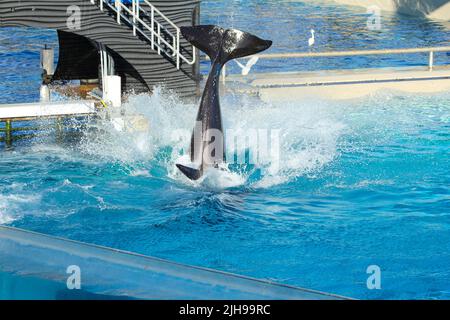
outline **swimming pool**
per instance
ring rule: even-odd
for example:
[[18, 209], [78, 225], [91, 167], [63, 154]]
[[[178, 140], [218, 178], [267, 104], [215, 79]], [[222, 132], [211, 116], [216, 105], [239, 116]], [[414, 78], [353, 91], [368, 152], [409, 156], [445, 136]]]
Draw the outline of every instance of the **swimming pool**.
[[[142, 137], [119, 134], [106, 123], [90, 124], [82, 137], [67, 137], [63, 143], [56, 143], [51, 132], [34, 140], [17, 144], [14, 149], [0, 152], [0, 223], [44, 233], [197, 265], [358, 298], [402, 299], [407, 298], [429, 298], [442, 299], [450, 297], [450, 219], [450, 111], [449, 94], [418, 96], [387, 92], [353, 102], [340, 102], [317, 99], [278, 104], [265, 104], [246, 96], [226, 96], [222, 103], [226, 128], [280, 130], [280, 170], [269, 175], [250, 165], [241, 167], [234, 188], [225, 188], [218, 183], [207, 186], [193, 186], [176, 173], [174, 164], [186, 142], [174, 140], [173, 132], [180, 129], [191, 130], [197, 107], [158, 89], [152, 97], [143, 95], [131, 97], [126, 109], [147, 115], [152, 129], [142, 149]], [[437, 44], [450, 39], [444, 25], [387, 15], [389, 32], [378, 34], [375, 40], [366, 34], [337, 37], [326, 25], [336, 26], [336, 19], [346, 22], [338, 30], [346, 30], [365, 20], [363, 12], [295, 2], [281, 2], [279, 18], [284, 10], [287, 20], [301, 20], [294, 34], [275, 50], [286, 51], [305, 50], [292, 45], [298, 34], [306, 34], [311, 25], [326, 32], [327, 38], [316, 50], [352, 48], [400, 46], [396, 37], [408, 38], [408, 46]], [[278, 20], [278, 29], [253, 26], [248, 12], [258, 12], [258, 21], [270, 23], [276, 1], [231, 1], [233, 15], [225, 17], [223, 7], [204, 1], [203, 18], [209, 22], [234, 25], [269, 38], [279, 31], [288, 29]], [[14, 29], [15, 42], [26, 41], [13, 53], [5, 53], [5, 48], [15, 47], [11, 40], [2, 41], [3, 74], [8, 71], [7, 63], [24, 62], [38, 69], [38, 48], [44, 39], [52, 42], [53, 33], [25, 32]], [[31, 73], [18, 77], [5, 76], [1, 81], [1, 102], [36, 99], [39, 71]], [[382, 290], [368, 290], [366, 268], [376, 264], [382, 269]], [[380, 65], [420, 63], [421, 59], [395, 57], [400, 60], [376, 60]], [[273, 66], [256, 66], [262, 70], [287, 70], [295, 66], [273, 62]], [[365, 62], [353, 59], [340, 62], [353, 67]], [[307, 69], [307, 63], [299, 61], [295, 67]], [[409, 28], [408, 24], [420, 24], [422, 28]], [[325, 68], [329, 62], [324, 61], [316, 65]], [[326, 20], [319, 12], [329, 12]], [[0, 29], [2, 40], [6, 37], [5, 31]], [[422, 40], [425, 34], [433, 35], [426, 40]]]

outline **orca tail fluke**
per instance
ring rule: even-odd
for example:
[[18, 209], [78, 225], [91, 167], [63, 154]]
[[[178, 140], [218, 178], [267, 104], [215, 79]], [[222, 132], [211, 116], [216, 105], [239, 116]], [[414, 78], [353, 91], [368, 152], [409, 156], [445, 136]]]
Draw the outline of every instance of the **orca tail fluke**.
[[193, 45], [205, 53], [213, 60], [218, 54], [220, 50], [222, 38], [225, 31], [223, 28], [217, 26], [211, 25], [197, 25], [199, 26], [187, 27], [181, 27], [181, 33], [185, 39], [189, 41]]
[[[222, 125], [218, 92], [219, 88], [217, 79], [220, 75], [221, 68], [230, 60], [244, 57], [256, 54], [267, 49], [272, 46], [272, 41], [261, 39], [251, 34], [234, 29], [225, 29], [212, 25], [200, 25], [191, 27], [181, 27], [181, 33], [186, 40], [209, 56], [213, 64], [212, 70], [206, 84], [197, 120], [202, 122], [202, 137], [204, 137], [205, 132], [210, 129], [218, 129], [223, 132]], [[198, 169], [187, 167], [177, 163], [177, 168], [186, 176], [190, 179], [196, 181], [202, 177], [204, 168], [209, 166], [202, 163]], [[202, 141], [202, 150], [195, 150], [194, 138], [191, 143], [191, 160], [202, 159], [206, 141]], [[199, 152], [194, 155], [194, 151]]]
[[231, 60], [259, 53], [271, 47], [273, 41], [261, 39], [249, 33], [234, 29], [224, 29], [220, 27], [212, 25], [198, 25], [200, 26], [186, 27], [181, 27], [181, 33], [189, 42], [199, 49], [204, 52], [210, 57], [212, 61], [218, 59], [220, 63], [225, 63]]
[[198, 169], [191, 168], [180, 164], [176, 164], [177, 168], [187, 177], [191, 180], [195, 181], [199, 179], [200, 179], [203, 174], [202, 170]]

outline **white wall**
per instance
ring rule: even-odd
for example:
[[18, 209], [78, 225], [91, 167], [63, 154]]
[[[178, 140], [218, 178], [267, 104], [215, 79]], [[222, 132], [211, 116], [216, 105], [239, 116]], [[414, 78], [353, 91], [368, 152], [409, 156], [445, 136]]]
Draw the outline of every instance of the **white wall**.
[[439, 20], [450, 21], [450, 0], [334, 0], [334, 1], [342, 4], [360, 6], [368, 7], [374, 5], [378, 6], [381, 10], [388, 11], [396, 11], [403, 14], [423, 16]]

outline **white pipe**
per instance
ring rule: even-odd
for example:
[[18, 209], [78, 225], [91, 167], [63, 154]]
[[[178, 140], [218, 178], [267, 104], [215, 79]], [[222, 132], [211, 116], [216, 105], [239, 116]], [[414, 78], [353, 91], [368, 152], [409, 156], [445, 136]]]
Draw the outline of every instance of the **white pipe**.
[[46, 48], [41, 51], [41, 68], [45, 70], [46, 70], [47, 75], [53, 75], [54, 73], [54, 51], [55, 50]]
[[158, 28], [157, 26], [158, 34], [158, 53], [160, 56], [161, 52], [161, 26], [158, 22]]
[[101, 49], [99, 50], [100, 62], [100, 66], [102, 86], [102, 98], [106, 97], [105, 96], [105, 89], [104, 76], [103, 65], [104, 67], [103, 58], [103, 53]]
[[40, 101], [44, 103], [49, 102], [50, 102], [50, 91], [48, 85], [43, 84], [40, 88]]
[[105, 77], [106, 89], [106, 95], [104, 98], [104, 100], [110, 103], [113, 108], [120, 108], [121, 106], [121, 76], [109, 75]]
[[[416, 48], [395, 49], [379, 50], [367, 50], [345, 51], [318, 52], [308, 52], [290, 53], [258, 54], [259, 57], [263, 59], [297, 58], [318, 57], [329, 57], [352, 56], [377, 55], [395, 54], [414, 53], [429, 53], [430, 51], [437, 52], [450, 52], [450, 46], [446, 46], [442, 47]], [[251, 58], [250, 56], [245, 58]]]
[[154, 9], [152, 5], [151, 10], [151, 38], [152, 50], [154, 50]]
[[434, 52], [432, 51], [430, 51], [429, 56], [429, 70], [431, 71], [433, 70], [434, 58]]
[[[177, 34], [176, 49], [177, 47], [176, 54], [177, 55], [176, 57], [177, 69], [180, 69], [180, 29], [177, 29]], [[195, 52], [193, 52], [194, 54], [194, 58], [195, 56]]]
[[115, 0], [115, 3], [117, 11], [117, 22], [120, 26], [121, 22], [121, 9], [122, 5], [120, 1], [121, 0]]
[[[132, 4], [133, 18], [133, 35], [136, 36], [136, 13], [137, 15], [136, 9], [136, 0], [133, 0], [132, 0]], [[137, 0], [138, 2], [140, 0]]]

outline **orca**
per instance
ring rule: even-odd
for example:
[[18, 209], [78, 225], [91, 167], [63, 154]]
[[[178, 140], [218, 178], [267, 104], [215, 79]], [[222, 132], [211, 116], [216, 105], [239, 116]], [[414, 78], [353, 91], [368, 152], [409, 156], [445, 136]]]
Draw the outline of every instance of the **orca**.
[[[181, 32], [185, 39], [200, 50], [207, 54], [212, 62], [212, 66], [206, 83], [197, 116], [197, 124], [194, 129], [192, 136], [190, 147], [190, 159], [192, 164], [188, 166], [181, 164], [175, 164], [181, 172], [190, 179], [194, 181], [199, 180], [203, 175], [206, 169], [211, 167], [219, 169], [219, 165], [226, 162], [225, 144], [219, 96], [220, 79], [221, 71], [225, 64], [231, 60], [256, 54], [265, 50], [271, 47], [273, 41], [261, 39], [249, 33], [234, 29], [224, 29], [220, 27], [212, 25], [199, 25], [191, 27], [181, 27]], [[211, 148], [212, 144], [216, 147]]]

